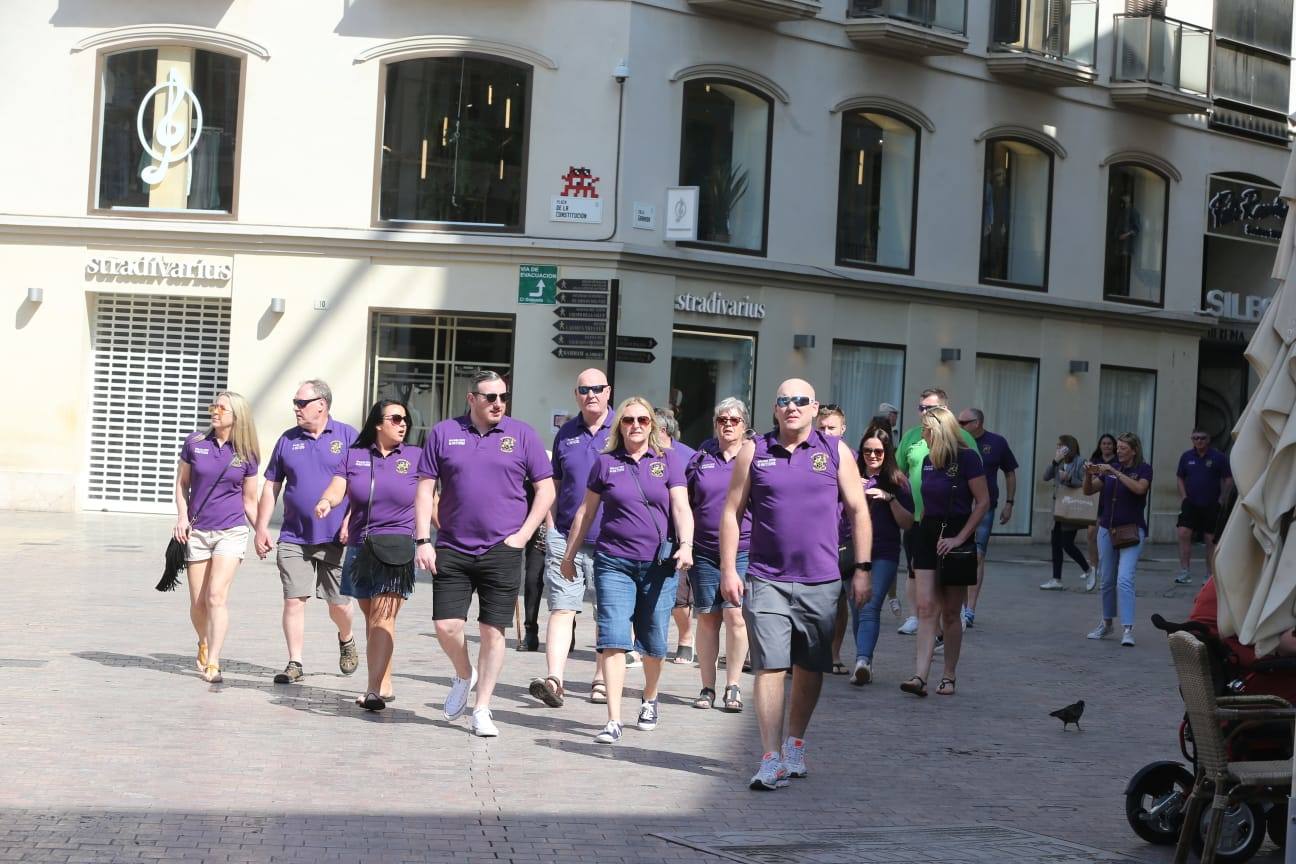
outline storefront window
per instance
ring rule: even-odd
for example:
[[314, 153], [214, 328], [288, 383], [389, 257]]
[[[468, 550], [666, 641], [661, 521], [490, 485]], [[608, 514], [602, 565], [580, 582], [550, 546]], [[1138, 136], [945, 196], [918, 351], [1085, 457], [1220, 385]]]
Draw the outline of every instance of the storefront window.
[[1046, 288], [1051, 201], [1052, 154], [1022, 141], [1000, 139], [987, 142], [983, 202], [981, 266], [981, 281], [1005, 282], [1016, 287]]
[[1163, 295], [1168, 181], [1161, 174], [1137, 165], [1112, 165], [1109, 174], [1104, 291], [1106, 298], [1161, 305]]
[[180, 45], [110, 54], [105, 58], [103, 68], [97, 206], [104, 209], [228, 213], [233, 212], [238, 112], [242, 62], [239, 58]]
[[[996, 534], [1030, 534], [1033, 503], [1033, 469], [1035, 454], [1038, 390], [1038, 361], [1033, 359], [1008, 358], [978, 355], [976, 373], [977, 408], [985, 414], [985, 429], [1005, 437], [1019, 465], [1012, 518], [1003, 525], [995, 524]], [[1000, 509], [1008, 496], [1002, 473], [998, 478]]]
[[1138, 436], [1141, 442], [1145, 461], [1152, 462], [1152, 444], [1156, 395], [1156, 373], [1151, 371], [1108, 366], [1102, 366], [1101, 373], [1098, 412], [1098, 435], [1108, 433], [1116, 435], [1131, 431]]
[[387, 67], [379, 214], [382, 220], [437, 223], [448, 227], [521, 231], [523, 226], [526, 145], [529, 120], [529, 68], [481, 57], [435, 57], [393, 63]]
[[884, 401], [900, 407], [902, 403], [905, 353], [903, 348], [838, 341], [834, 341], [832, 349], [831, 385], [829, 394], [820, 396], [821, 404], [835, 403], [840, 406], [847, 419], [847, 440], [854, 446], [874, 416], [878, 406]]
[[515, 321], [510, 317], [467, 317], [389, 313], [373, 313], [371, 345], [374, 351], [370, 368], [369, 404], [380, 398], [400, 399], [409, 405], [412, 422], [408, 434], [408, 441], [421, 445], [428, 429], [440, 420], [465, 413], [465, 395], [471, 387], [471, 378], [478, 370], [489, 369], [505, 376], [512, 368]]
[[673, 334], [669, 407], [673, 408], [681, 429], [681, 441], [693, 447], [713, 436], [713, 409], [720, 400], [732, 396], [743, 400], [752, 412], [753, 425], [758, 429], [766, 428], [761, 409], [752, 407], [756, 340], [755, 335], [738, 333], [689, 329], [676, 329]]
[[685, 82], [680, 184], [700, 187], [698, 241], [764, 254], [766, 238], [767, 184], [772, 103], [767, 97], [734, 83], [710, 80]]
[[843, 114], [842, 145], [839, 185], [837, 258], [840, 264], [870, 266], [913, 272], [914, 205], [916, 198], [919, 138], [917, 128], [892, 116], [860, 111]]

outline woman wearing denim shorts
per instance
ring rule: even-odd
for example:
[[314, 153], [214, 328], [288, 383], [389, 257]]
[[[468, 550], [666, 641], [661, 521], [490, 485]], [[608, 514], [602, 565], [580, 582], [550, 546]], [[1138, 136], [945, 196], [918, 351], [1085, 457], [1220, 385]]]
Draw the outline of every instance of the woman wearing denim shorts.
[[[731, 713], [742, 712], [743, 702], [739, 682], [748, 647], [746, 628], [741, 607], [723, 599], [720, 594], [719, 530], [735, 458], [749, 435], [749, 413], [742, 400], [731, 397], [721, 401], [714, 410], [715, 437], [704, 442], [684, 470], [695, 526], [696, 557], [687, 577], [691, 584], [693, 604], [698, 623], [696, 641], [702, 687], [692, 706], [701, 709], [713, 709], [716, 699], [716, 684], [720, 626], [724, 624], [727, 635], [727, 683], [722, 700], [723, 710]], [[751, 516], [745, 511], [740, 526], [740, 536], [736, 564], [739, 575], [745, 578], [750, 544]]]
[[642, 732], [654, 730], [659, 718], [658, 685], [667, 648], [669, 625], [677, 587], [678, 571], [692, 567], [693, 520], [685, 487], [684, 466], [663, 444], [663, 437], [654, 420], [653, 406], [644, 398], [636, 396], [623, 401], [617, 410], [606, 446], [590, 470], [585, 498], [576, 513], [560, 571], [565, 580], [577, 579], [574, 557], [582, 545], [595, 514], [602, 507], [602, 524], [595, 547], [594, 580], [597, 602], [597, 649], [603, 656], [608, 698], [608, 723], [594, 740], [599, 743], [616, 743], [622, 737], [621, 698], [625, 675], [625, 652], [637, 649], [643, 656], [645, 682], [637, 725]]

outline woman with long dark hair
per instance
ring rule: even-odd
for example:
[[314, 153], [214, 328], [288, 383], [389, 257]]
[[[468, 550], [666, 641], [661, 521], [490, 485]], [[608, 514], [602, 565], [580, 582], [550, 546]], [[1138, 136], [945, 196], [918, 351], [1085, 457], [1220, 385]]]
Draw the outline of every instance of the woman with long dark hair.
[[1116, 437], [1116, 464], [1090, 462], [1087, 466], [1084, 487], [1085, 495], [1100, 491], [1099, 506], [1098, 539], [1100, 550], [1102, 617], [1097, 627], [1087, 634], [1088, 639], [1103, 639], [1113, 631], [1113, 621], [1118, 611], [1123, 628], [1121, 646], [1134, 647], [1135, 593], [1136, 568], [1147, 533], [1145, 510], [1153, 472], [1151, 466], [1144, 461], [1140, 438], [1133, 433], [1125, 432]]
[[[1051, 535], [1052, 557], [1052, 579], [1040, 585], [1041, 590], [1063, 590], [1062, 575], [1064, 553], [1070, 556], [1082, 569], [1086, 593], [1093, 591], [1097, 582], [1094, 567], [1078, 548], [1075, 541], [1079, 528], [1076, 523], [1065, 523], [1054, 518]], [[1067, 490], [1080, 490], [1084, 485], [1084, 462], [1080, 459], [1079, 444], [1074, 436], [1065, 434], [1060, 436], [1053, 459], [1043, 474], [1043, 481], [1053, 483], [1055, 501], [1059, 493], [1066, 494]]]
[[315, 508], [317, 518], [325, 518], [332, 509], [346, 502], [351, 513], [345, 529], [346, 550], [341, 578], [341, 594], [357, 598], [366, 622], [367, 691], [355, 702], [369, 711], [381, 711], [393, 697], [391, 677], [396, 616], [414, 589], [414, 508], [418, 482], [419, 448], [405, 442], [409, 421], [409, 407], [402, 401], [384, 399], [374, 403], [359, 434]]
[[907, 479], [896, 463], [890, 430], [883, 426], [870, 426], [859, 443], [858, 464], [872, 523], [873, 592], [869, 601], [861, 606], [856, 605], [848, 590], [855, 627], [856, 658], [851, 683], [859, 687], [872, 681], [872, 661], [880, 630], [880, 610], [897, 575], [902, 546], [901, 531], [912, 527], [914, 504]]
[[[1099, 438], [1098, 443], [1089, 460], [1090, 463], [1104, 464], [1116, 464], [1116, 437], [1110, 433], [1103, 433]], [[1098, 526], [1096, 522], [1087, 529], [1087, 543], [1088, 561], [1101, 572], [1101, 558], [1098, 543]], [[1102, 515], [1101, 508], [1098, 515], [1101, 522]], [[1098, 506], [1102, 506], [1101, 498]]]

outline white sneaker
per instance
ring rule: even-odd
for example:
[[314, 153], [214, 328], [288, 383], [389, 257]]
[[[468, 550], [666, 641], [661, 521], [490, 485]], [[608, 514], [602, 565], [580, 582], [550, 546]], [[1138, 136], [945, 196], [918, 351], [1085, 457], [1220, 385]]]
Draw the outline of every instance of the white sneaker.
[[641, 731], [653, 731], [658, 724], [659, 716], [659, 704], [657, 699], [652, 700], [642, 700], [637, 722], [637, 728]]
[[641, 655], [636, 651], [630, 651], [625, 653], [625, 663], [627, 669], [636, 668], [642, 668], [643, 664]]
[[897, 597], [892, 597], [889, 601], [889, 607], [894, 617], [898, 619], [902, 617], [903, 613], [901, 603]]
[[759, 769], [751, 779], [749, 787], [753, 790], [773, 790], [785, 787], [789, 784], [788, 773], [777, 753], [771, 752], [764, 754]]
[[1132, 625], [1124, 627], [1122, 638], [1120, 642], [1121, 646], [1128, 647], [1135, 647], [1135, 642]]
[[489, 708], [480, 708], [473, 711], [470, 723], [472, 733], [477, 736], [490, 738], [498, 737], [499, 731], [493, 720]]
[[900, 626], [897, 630], [898, 633], [905, 635], [912, 635], [916, 633], [918, 628], [918, 621], [916, 616], [909, 616]]
[[945, 646], [945, 642], [943, 634], [938, 634], [933, 649], [933, 656], [938, 654], [943, 655]]
[[1174, 579], [1174, 583], [1182, 585], [1187, 585], [1192, 584], [1192, 578], [1191, 573], [1187, 570], [1181, 570], [1178, 575]]
[[865, 660], [857, 660], [852, 674], [851, 683], [857, 686], [862, 686], [872, 682], [871, 664]]
[[613, 744], [618, 742], [622, 739], [623, 727], [619, 721], [609, 721], [606, 725], [594, 738], [595, 743], [606, 744]]
[[1113, 625], [1109, 622], [1105, 621], [1101, 621], [1098, 626], [1088, 633], [1086, 638], [1093, 640], [1098, 640], [1103, 639], [1113, 632]]
[[804, 778], [808, 776], [808, 770], [805, 760], [805, 740], [788, 736], [782, 747], [782, 761], [789, 777], [794, 778]]
[[1039, 585], [1040, 590], [1055, 591], [1065, 590], [1062, 581], [1059, 579], [1051, 579]]
[[464, 714], [467, 707], [468, 695], [477, 682], [477, 674], [475, 668], [470, 672], [470, 677], [466, 679], [455, 676], [451, 676], [451, 687], [444, 706], [444, 715], [447, 720], [455, 720]]
[[1084, 584], [1084, 589], [1086, 593], [1090, 593], [1095, 590], [1097, 582], [1097, 575], [1094, 568], [1091, 568], [1083, 574]]

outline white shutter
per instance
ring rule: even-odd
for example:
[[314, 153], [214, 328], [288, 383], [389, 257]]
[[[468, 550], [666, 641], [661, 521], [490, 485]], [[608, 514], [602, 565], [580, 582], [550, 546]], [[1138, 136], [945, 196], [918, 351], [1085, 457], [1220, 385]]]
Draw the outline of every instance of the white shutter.
[[96, 509], [142, 512], [172, 511], [175, 465], [184, 436], [207, 425], [206, 407], [216, 392], [225, 389], [228, 375], [230, 300], [222, 299], [105, 293], [97, 296], [93, 336], [92, 404], [85, 506]]

